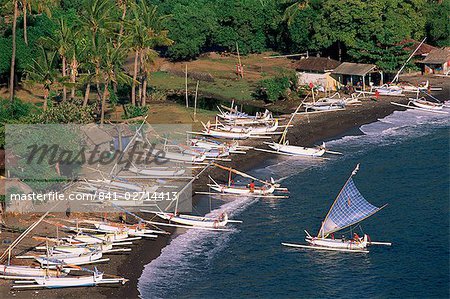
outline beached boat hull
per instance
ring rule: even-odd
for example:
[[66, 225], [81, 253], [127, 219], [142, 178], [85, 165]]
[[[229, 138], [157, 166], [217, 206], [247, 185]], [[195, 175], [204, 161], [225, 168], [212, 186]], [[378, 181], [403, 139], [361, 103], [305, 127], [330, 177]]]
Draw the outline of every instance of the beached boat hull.
[[213, 220], [209, 218], [193, 217], [186, 215], [176, 215], [169, 213], [155, 213], [156, 215], [165, 220], [176, 223], [182, 225], [190, 226], [195, 227], [214, 228], [215, 229], [225, 227], [228, 222], [228, 217], [226, 213], [224, 214], [222, 219]]
[[403, 90], [401, 87], [395, 86], [381, 86], [383, 87], [376, 88], [376, 91], [380, 94], [378, 95], [391, 96], [398, 96], [402, 95]]
[[242, 133], [238, 132], [233, 132], [216, 130], [208, 129], [203, 133], [216, 138], [235, 139], [247, 139], [251, 137], [251, 134], [247, 132]]
[[430, 110], [436, 110], [438, 111], [443, 109], [444, 107], [444, 105], [443, 104], [433, 103], [425, 100], [415, 99], [411, 99], [410, 97], [410, 103], [416, 106], [417, 107]]
[[63, 264], [76, 265], [81, 265], [88, 264], [101, 259], [103, 254], [100, 252], [95, 252], [91, 254], [55, 254], [47, 256], [41, 256], [35, 257], [36, 261], [41, 264], [41, 267], [54, 266]]
[[142, 168], [130, 167], [128, 170], [134, 173], [141, 175], [157, 177], [169, 177], [174, 176], [174, 177], [183, 175], [185, 173], [185, 169], [169, 170], [160, 169], [156, 168]]
[[324, 155], [326, 151], [324, 148], [311, 148], [296, 146], [289, 145], [276, 143], [272, 143], [268, 144], [268, 146], [273, 149], [280, 152], [287, 153], [292, 155], [303, 156], [320, 157]]
[[[56, 275], [57, 273], [56, 271], [52, 270], [48, 270], [40, 268], [39, 268], [24, 266], [1, 265], [0, 265], [0, 275], [4, 276], [25, 277], [44, 277], [48, 275]], [[65, 275], [64, 271], [63, 273], [59, 274]]]
[[101, 231], [114, 232], [126, 231], [129, 236], [135, 236], [154, 237], [158, 237], [153, 233], [160, 233], [159, 231], [151, 230], [144, 228], [140, 228], [137, 226], [130, 227], [126, 226], [121, 227], [104, 224], [94, 224], [95, 227]]
[[194, 155], [186, 153], [182, 153], [170, 152], [157, 149], [154, 149], [149, 151], [150, 154], [162, 160], [170, 160], [184, 162], [188, 162], [192, 163], [197, 162], [202, 162], [207, 158], [203, 155]]
[[94, 244], [106, 242], [119, 242], [128, 238], [128, 233], [126, 232], [117, 232], [115, 233], [106, 234], [92, 235], [81, 235], [73, 236], [65, 239], [69, 242], [80, 243]]

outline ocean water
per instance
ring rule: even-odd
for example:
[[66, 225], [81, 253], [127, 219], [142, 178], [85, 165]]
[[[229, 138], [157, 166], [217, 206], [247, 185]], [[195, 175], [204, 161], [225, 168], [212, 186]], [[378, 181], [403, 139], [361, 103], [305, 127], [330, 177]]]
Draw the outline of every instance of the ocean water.
[[[370, 298], [449, 298], [449, 194], [450, 174], [449, 153], [450, 119], [448, 115], [437, 115], [415, 111], [394, 112], [395, 113], [374, 123], [360, 127], [361, 134], [344, 137], [327, 143], [330, 149], [342, 152], [343, 156], [332, 156], [330, 160], [301, 160], [286, 158], [274, 161], [264, 168], [254, 170], [252, 174], [263, 177], [273, 176], [290, 190], [290, 198], [274, 200], [241, 198], [227, 202], [210, 213], [214, 215], [226, 210], [233, 218], [244, 220], [244, 224], [234, 225], [231, 231], [222, 233], [191, 230], [173, 239], [159, 257], [146, 266], [139, 281], [138, 287], [142, 298], [251, 298], [327, 298], [331, 297]], [[369, 254], [323, 252], [282, 247], [281, 242], [293, 242], [304, 243], [304, 229], [316, 234], [333, 200], [358, 162], [362, 165], [353, 181], [368, 201], [377, 206], [389, 205], [362, 223], [362, 229], [375, 241], [393, 242], [393, 247], [371, 246]]]

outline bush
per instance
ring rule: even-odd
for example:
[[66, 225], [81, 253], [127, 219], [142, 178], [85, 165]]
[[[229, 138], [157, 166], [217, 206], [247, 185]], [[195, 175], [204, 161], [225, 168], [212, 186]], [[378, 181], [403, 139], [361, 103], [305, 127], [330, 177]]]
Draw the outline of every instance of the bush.
[[48, 108], [47, 110], [37, 117], [37, 121], [43, 123], [64, 123], [62, 124], [71, 123], [86, 124], [94, 121], [94, 104], [86, 107], [82, 107], [81, 101], [65, 101]]
[[126, 119], [133, 118], [141, 116], [145, 116], [148, 112], [149, 107], [147, 106], [134, 106], [131, 104], [128, 104], [124, 105], [124, 110], [125, 114], [123, 118]]
[[15, 98], [12, 103], [8, 100], [4, 99], [0, 99], [0, 123], [4, 123], [10, 120], [17, 120], [23, 117], [28, 116], [34, 112], [39, 111], [33, 104], [24, 102], [19, 99]]
[[262, 100], [272, 102], [282, 99], [288, 98], [292, 90], [295, 90], [296, 84], [296, 79], [294, 74], [280, 74], [275, 77], [266, 79], [259, 81], [258, 86], [254, 94], [255, 97]]

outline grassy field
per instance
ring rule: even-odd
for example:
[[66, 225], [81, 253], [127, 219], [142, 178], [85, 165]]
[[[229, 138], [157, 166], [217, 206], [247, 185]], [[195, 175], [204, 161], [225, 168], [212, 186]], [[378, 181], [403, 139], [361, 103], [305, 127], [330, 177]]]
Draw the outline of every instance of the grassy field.
[[[214, 82], [199, 81], [199, 92], [200, 96], [205, 96], [216, 97], [222, 99], [235, 99], [243, 101], [251, 98], [251, 94], [257, 85], [246, 80], [233, 79], [235, 80], [227, 79], [223, 79], [219, 78], [214, 80]], [[150, 80], [150, 84], [159, 90], [185, 92], [185, 78], [166, 72], [159, 71], [152, 74]], [[188, 93], [195, 93], [196, 84], [197, 80], [188, 78]]]
[[294, 62], [285, 58], [270, 59], [264, 58], [270, 55], [271, 53], [249, 55], [241, 58], [244, 69], [244, 78], [240, 78], [236, 73], [237, 57], [233, 55], [223, 56], [211, 52], [208, 56], [202, 57], [196, 60], [187, 62], [170, 62], [163, 59], [159, 59], [156, 64], [156, 70], [152, 75], [150, 79], [150, 84], [159, 90], [177, 93], [184, 93], [185, 89], [185, 79], [184, 75], [186, 64], [188, 67], [188, 93], [193, 94], [195, 90], [197, 79], [194, 77], [207, 77], [213, 80], [203, 80], [199, 78], [199, 96], [204, 96], [222, 99], [235, 99], [239, 101], [247, 101], [252, 99], [252, 94], [256, 89], [259, 81], [263, 79], [275, 76], [281, 72], [294, 69]]

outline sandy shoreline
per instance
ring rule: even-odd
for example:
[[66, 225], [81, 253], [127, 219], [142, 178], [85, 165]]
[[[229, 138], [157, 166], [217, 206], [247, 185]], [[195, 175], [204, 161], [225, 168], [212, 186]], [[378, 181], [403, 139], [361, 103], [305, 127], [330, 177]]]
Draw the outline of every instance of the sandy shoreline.
[[[301, 116], [296, 119], [295, 125], [289, 132], [288, 137], [292, 144], [301, 144], [307, 146], [341, 135], [356, 127], [375, 121], [390, 114], [399, 108], [390, 104], [391, 99], [383, 99], [376, 101], [364, 101], [364, 105], [350, 108], [345, 111], [333, 112], [319, 115], [319, 114], [309, 116], [309, 124], [306, 116]], [[170, 237], [164, 240], [160, 239], [153, 243], [149, 244], [147, 242], [141, 246], [135, 246], [131, 255], [127, 256], [120, 267], [115, 272], [126, 277], [131, 280], [123, 287], [104, 290], [99, 289], [99, 294], [120, 298], [136, 298], [140, 295], [137, 289], [137, 283], [140, 276], [145, 265], [158, 256], [164, 246], [170, 242]], [[255, 151], [250, 151], [245, 155], [237, 155], [233, 157], [233, 161], [225, 164], [243, 171], [249, 170], [258, 166], [263, 159], [277, 158], [272, 154]], [[227, 175], [224, 171], [215, 168], [211, 168], [204, 173], [194, 184], [193, 191], [206, 191], [204, 186], [208, 181], [208, 174], [216, 178], [225, 180]], [[252, 141], [247, 143], [253, 145], [260, 144], [260, 141]], [[406, 99], [401, 99], [401, 101], [406, 101]], [[139, 257], [135, 261], [135, 256]]]
[[[10, 291], [9, 286], [2, 281], [0, 287], [0, 297], [5, 298], [9, 297], [24, 298], [43, 296], [50, 298], [78, 298], [82, 297], [101, 298], [136, 298], [140, 295], [136, 286], [144, 266], [159, 256], [161, 251], [171, 240], [171, 236], [161, 236], [156, 240], [145, 240], [137, 241], [132, 247], [132, 252], [125, 255], [111, 255], [109, 263], [100, 265], [99, 268], [103, 271], [125, 277], [130, 280], [126, 285], [119, 287], [106, 287], [32, 291]], [[289, 129], [288, 138], [291, 144], [310, 146], [346, 133], [356, 127], [373, 122], [394, 112], [395, 110], [405, 110], [389, 103], [392, 101], [407, 103], [407, 97], [398, 98], [384, 97], [377, 100], [369, 99], [364, 100], [361, 106], [349, 107], [344, 111], [325, 113], [296, 117], [293, 128]], [[262, 160], [276, 159], [275, 155], [251, 150], [245, 155], [235, 155], [232, 162], [223, 164], [246, 171], [256, 167]], [[199, 179], [194, 182], [193, 191], [204, 191], [209, 175], [220, 180], [226, 178], [224, 171], [211, 168], [206, 171]], [[449, 99], [449, 89], [444, 85], [444, 91], [437, 93], [440, 98]], [[261, 141], [253, 140], [247, 143], [253, 145], [260, 144]], [[441, 82], [449, 82], [449, 79], [437, 78]], [[440, 84], [432, 82], [431, 83], [436, 86]]]

